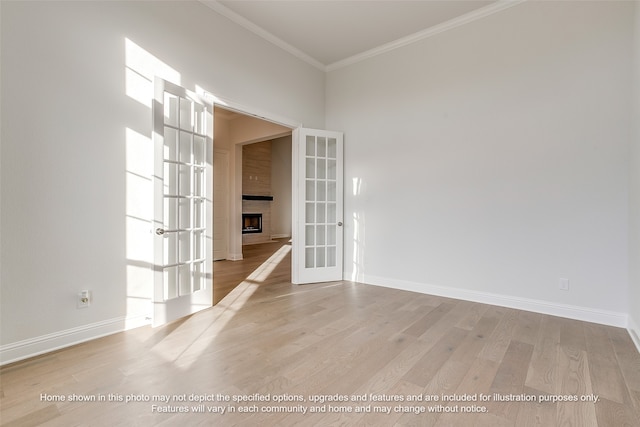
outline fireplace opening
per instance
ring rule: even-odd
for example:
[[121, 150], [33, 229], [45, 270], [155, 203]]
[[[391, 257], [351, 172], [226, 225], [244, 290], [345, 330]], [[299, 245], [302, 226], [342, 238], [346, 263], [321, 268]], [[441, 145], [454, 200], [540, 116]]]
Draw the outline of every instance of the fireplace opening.
[[262, 233], [262, 213], [243, 213], [242, 216], [243, 221], [242, 222], [243, 226], [242, 231], [243, 234], [254, 233]]

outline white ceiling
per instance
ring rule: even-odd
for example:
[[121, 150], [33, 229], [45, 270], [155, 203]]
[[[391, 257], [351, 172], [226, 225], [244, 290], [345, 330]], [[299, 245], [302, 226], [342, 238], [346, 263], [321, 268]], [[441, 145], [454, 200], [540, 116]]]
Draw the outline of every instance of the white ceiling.
[[239, 24], [321, 69], [328, 70], [338, 68], [342, 65], [403, 45], [449, 28], [457, 26], [520, 2], [521, 0], [421, 0], [406, 1], [402, 0], [353, 0], [349, 1], [329, 0], [234, 0], [200, 0], [205, 4]]

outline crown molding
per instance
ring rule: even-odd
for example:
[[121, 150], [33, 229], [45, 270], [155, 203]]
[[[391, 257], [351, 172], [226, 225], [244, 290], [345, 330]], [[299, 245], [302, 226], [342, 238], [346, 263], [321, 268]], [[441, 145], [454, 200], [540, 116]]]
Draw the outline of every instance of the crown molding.
[[252, 32], [258, 36], [273, 44], [309, 64], [322, 71], [325, 71], [325, 65], [298, 49], [245, 18], [241, 16], [215, 0], [200, 0], [200, 2], [239, 25]]
[[223, 5], [216, 0], [200, 0], [200, 2], [244, 28], [318, 69], [325, 72], [334, 71], [365, 60], [414, 43], [485, 17], [522, 3], [528, 0], [499, 0], [489, 5], [407, 36], [325, 66], [312, 57], [238, 14]]
[[333, 63], [325, 67], [326, 72], [333, 71], [391, 51], [414, 43], [485, 17], [522, 3], [527, 0], [499, 0], [494, 3], [460, 16], [428, 28], [424, 30], [382, 45], [372, 49], [339, 61]]

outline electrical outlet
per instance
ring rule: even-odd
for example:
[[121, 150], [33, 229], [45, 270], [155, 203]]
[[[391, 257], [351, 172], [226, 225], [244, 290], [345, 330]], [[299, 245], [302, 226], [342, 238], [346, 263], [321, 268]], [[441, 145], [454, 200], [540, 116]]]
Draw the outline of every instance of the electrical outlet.
[[77, 307], [78, 309], [82, 308], [86, 308], [90, 306], [91, 300], [91, 294], [89, 290], [81, 290], [77, 295]]
[[569, 279], [564, 278], [560, 278], [558, 283], [559, 287], [559, 289], [565, 291], [569, 291]]

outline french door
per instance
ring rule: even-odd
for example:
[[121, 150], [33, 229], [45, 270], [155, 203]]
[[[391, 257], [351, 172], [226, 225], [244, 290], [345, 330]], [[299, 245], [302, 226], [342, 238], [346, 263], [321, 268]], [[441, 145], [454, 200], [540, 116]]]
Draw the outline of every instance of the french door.
[[197, 94], [158, 78], [155, 83], [155, 92], [153, 108], [154, 179], [154, 264], [153, 325], [157, 326], [212, 306], [212, 254], [213, 180], [212, 176], [213, 154], [213, 107], [203, 102]]
[[293, 232], [292, 271], [292, 282], [298, 284], [342, 280], [343, 264], [343, 134], [338, 132], [298, 128], [293, 133]]

